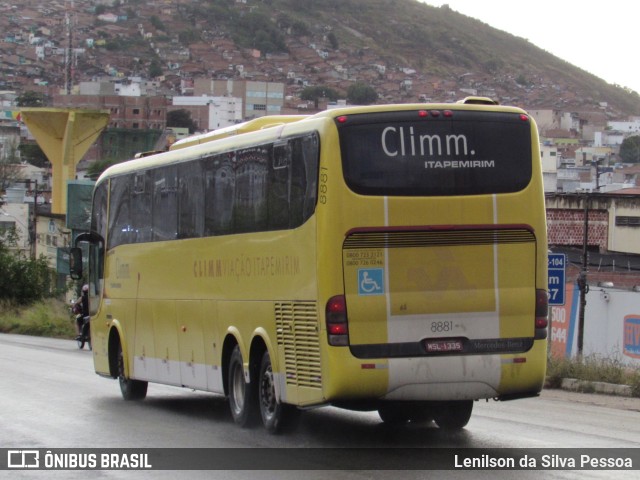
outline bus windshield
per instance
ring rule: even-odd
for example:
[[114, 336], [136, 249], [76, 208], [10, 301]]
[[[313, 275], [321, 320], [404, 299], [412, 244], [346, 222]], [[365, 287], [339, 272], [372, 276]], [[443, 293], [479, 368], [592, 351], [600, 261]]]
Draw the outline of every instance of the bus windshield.
[[354, 192], [366, 195], [434, 196], [474, 195], [493, 193], [507, 193], [520, 191], [530, 183], [532, 173], [530, 124], [526, 115], [503, 112], [456, 111], [418, 112], [414, 111], [351, 115], [335, 121], [339, 130], [345, 180]]

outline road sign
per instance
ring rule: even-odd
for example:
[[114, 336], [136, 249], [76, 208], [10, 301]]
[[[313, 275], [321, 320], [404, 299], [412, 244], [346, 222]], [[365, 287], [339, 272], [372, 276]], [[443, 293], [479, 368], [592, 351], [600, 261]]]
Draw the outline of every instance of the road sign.
[[565, 305], [565, 290], [566, 268], [566, 254], [548, 254], [548, 279], [549, 305]]

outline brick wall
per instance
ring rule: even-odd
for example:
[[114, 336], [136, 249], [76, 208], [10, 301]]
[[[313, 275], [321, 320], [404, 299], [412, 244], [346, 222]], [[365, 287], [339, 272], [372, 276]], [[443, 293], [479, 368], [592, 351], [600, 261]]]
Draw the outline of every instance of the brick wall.
[[[584, 242], [584, 210], [568, 209], [547, 209], [547, 217], [548, 241], [549, 245], [568, 246], [582, 246]], [[589, 210], [588, 227], [588, 244], [591, 246], [598, 246], [601, 251], [606, 251], [608, 246], [608, 212], [605, 210]]]
[[[625, 271], [622, 265], [619, 271], [614, 272], [610, 271], [599, 271], [596, 266], [590, 265], [587, 271], [587, 282], [591, 285], [596, 285], [601, 282], [609, 282], [613, 283], [616, 289], [630, 289], [635, 286], [640, 286], [640, 273], [633, 271]], [[569, 264], [567, 268], [566, 273], [566, 283], [573, 283], [577, 281], [581, 271], [581, 266]]]

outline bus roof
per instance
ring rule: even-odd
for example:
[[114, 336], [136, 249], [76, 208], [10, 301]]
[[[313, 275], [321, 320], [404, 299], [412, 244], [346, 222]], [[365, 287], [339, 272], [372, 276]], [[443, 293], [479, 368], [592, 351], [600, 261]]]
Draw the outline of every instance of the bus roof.
[[[526, 113], [518, 107], [501, 106], [487, 102], [483, 98], [476, 101], [473, 97], [471, 102], [447, 103], [430, 103], [394, 104], [359, 106], [348, 106], [322, 111], [312, 115], [276, 115], [261, 117], [235, 125], [219, 129], [206, 133], [185, 138], [172, 145], [169, 151], [155, 153], [151, 151], [149, 156], [143, 155], [136, 159], [110, 166], [100, 177], [96, 183], [100, 183], [107, 177], [115, 176], [141, 168], [147, 168], [164, 164], [177, 163], [185, 158], [179, 150], [190, 147], [195, 149], [190, 156], [195, 157], [203, 155], [212, 150], [222, 151], [236, 142], [230, 138], [253, 132], [265, 134], [259, 136], [264, 140], [282, 135], [285, 128], [291, 134], [289, 125], [293, 127], [293, 131], [299, 131], [294, 125], [299, 124], [302, 129], [310, 127], [302, 127], [303, 124], [314, 124], [345, 115], [365, 113], [416, 110], [483, 110], [490, 109], [496, 111]], [[237, 143], [248, 145], [257, 139], [253, 135], [246, 138], [237, 139]], [[207, 147], [206, 145], [216, 141], [216, 146]]]
[[271, 115], [257, 118], [249, 121], [225, 127], [201, 134], [188, 137], [175, 142], [169, 149], [174, 150], [208, 142], [240, 134], [278, 126], [288, 123], [295, 122], [307, 118], [307, 115]]

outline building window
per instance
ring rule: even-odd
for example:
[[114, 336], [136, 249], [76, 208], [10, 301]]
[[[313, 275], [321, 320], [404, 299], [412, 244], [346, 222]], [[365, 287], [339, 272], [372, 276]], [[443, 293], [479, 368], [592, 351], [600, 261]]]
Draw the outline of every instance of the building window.
[[140, 109], [138, 108], [134, 108], [133, 110], [133, 114], [135, 115], [139, 115], [140, 113]]
[[0, 221], [0, 235], [3, 235], [12, 230], [15, 229], [15, 222], [13, 221]]
[[132, 124], [132, 128], [134, 129], [138, 129], [139, 127], [139, 123], [136, 122]]
[[640, 227], [640, 216], [615, 216], [615, 225], [617, 226]]

